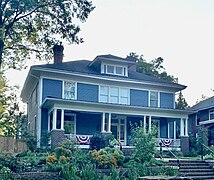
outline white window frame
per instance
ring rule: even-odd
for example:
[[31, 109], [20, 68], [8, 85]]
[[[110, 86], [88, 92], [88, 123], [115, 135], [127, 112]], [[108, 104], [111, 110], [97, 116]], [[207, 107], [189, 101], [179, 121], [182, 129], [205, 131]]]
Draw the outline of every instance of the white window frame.
[[212, 114], [213, 116], [214, 114], [214, 109], [210, 109], [209, 112], [209, 120], [214, 120], [214, 118], [212, 119], [210, 118]]
[[[76, 100], [77, 98], [77, 82], [71, 81], [65, 81], [67, 80], [63, 81], [62, 91], [62, 95], [63, 99], [72, 100]], [[75, 89], [74, 98], [70, 99], [65, 98], [64, 89], [65, 91], [65, 84], [66, 82], [73, 83], [74, 83], [75, 87]]]
[[[127, 104], [124, 104], [124, 103], [121, 105], [130, 105], [130, 88], [122, 87], [113, 86], [99, 85], [99, 98], [99, 102], [104, 103], [120, 104], [122, 104], [120, 103], [121, 99], [121, 96], [122, 98], [121, 93], [121, 89], [127, 89], [128, 91], [128, 100]], [[111, 95], [110, 94], [110, 88], [118, 88], [119, 94], [118, 95], [118, 99], [119, 99], [118, 103], [112, 103], [110, 99]], [[100, 90], [102, 86], [105, 87], [109, 88], [108, 89], [108, 101], [107, 102], [103, 102], [100, 100], [101, 98], [100, 97], [101, 93], [100, 95], [101, 90]]]
[[[128, 75], [128, 67], [126, 66], [119, 65], [109, 64], [103, 63], [101, 66], [101, 73], [104, 74], [108, 74], [112, 75], [123, 76], [127, 77]], [[108, 72], [108, 66], [113, 66], [114, 70], [113, 69], [113, 73]], [[116, 72], [116, 69], [117, 67], [122, 68], [122, 74]]]
[[[156, 91], [149, 91], [148, 102], [149, 107], [158, 108], [160, 107], [160, 92]], [[151, 106], [151, 92], [153, 92], [157, 93], [158, 99], [157, 98], [158, 104], [157, 102], [157, 107], [155, 107]]]

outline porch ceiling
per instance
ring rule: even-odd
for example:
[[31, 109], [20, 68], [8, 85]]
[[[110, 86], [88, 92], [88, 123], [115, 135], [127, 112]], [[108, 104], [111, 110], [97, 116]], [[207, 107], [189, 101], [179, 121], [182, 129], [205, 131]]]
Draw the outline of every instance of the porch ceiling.
[[173, 109], [153, 108], [126, 105], [112, 104], [102, 103], [88, 102], [73, 100], [60, 99], [54, 98], [46, 98], [43, 102], [40, 108], [44, 108], [50, 110], [51, 108], [66, 109], [74, 110], [78, 111], [97, 112], [108, 112], [117, 114], [138, 115], [147, 115], [164, 117], [181, 118], [187, 118], [189, 113], [190, 114], [192, 113], [192, 111]]

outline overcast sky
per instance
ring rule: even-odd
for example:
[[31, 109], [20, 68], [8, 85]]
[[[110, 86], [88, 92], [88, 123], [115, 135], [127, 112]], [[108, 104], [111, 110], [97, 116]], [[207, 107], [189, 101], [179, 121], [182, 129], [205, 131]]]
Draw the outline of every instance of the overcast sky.
[[[93, 0], [93, 4], [96, 6], [95, 10], [91, 13], [86, 23], [80, 25], [82, 32], [79, 34], [84, 38], [85, 42], [80, 45], [69, 45], [65, 44], [64, 61], [87, 59], [92, 61], [97, 55], [108, 54], [116, 55], [121, 57], [125, 57], [131, 52], [144, 55], [145, 59], [150, 60], [159, 57], [164, 58], [164, 66], [167, 72], [179, 79], [179, 83], [188, 86], [183, 92], [185, 98], [190, 106], [195, 104], [196, 100], [201, 98], [202, 94], [206, 96], [213, 96], [214, 82], [212, 79], [214, 72], [214, 54], [214, 0]], [[8, 78], [11, 84], [18, 84], [22, 87], [28, 70], [19, 72], [11, 71], [7, 73]]]

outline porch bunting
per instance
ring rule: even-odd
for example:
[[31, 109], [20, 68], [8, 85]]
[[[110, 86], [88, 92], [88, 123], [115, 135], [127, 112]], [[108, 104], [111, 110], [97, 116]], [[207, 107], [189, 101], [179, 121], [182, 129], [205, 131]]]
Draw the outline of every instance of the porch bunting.
[[76, 138], [78, 142], [82, 145], [89, 145], [91, 137], [92, 136], [82, 135], [76, 135]]
[[168, 147], [168, 146], [172, 145], [173, 141], [172, 139], [161, 139], [161, 142], [163, 145]]

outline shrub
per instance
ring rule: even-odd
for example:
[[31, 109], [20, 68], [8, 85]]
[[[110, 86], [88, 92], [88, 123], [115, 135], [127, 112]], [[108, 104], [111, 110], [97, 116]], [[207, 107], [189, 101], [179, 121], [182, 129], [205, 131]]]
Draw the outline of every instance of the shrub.
[[100, 135], [94, 135], [90, 140], [90, 149], [92, 150], [96, 149], [94, 150], [100, 150], [100, 149], [105, 147], [105, 143], [104, 138]]
[[102, 168], [106, 168], [115, 167], [121, 165], [122, 165], [123, 161], [124, 161], [125, 157], [122, 152], [122, 151], [108, 147], [104, 148], [99, 150], [100, 151], [94, 150], [93, 150], [91, 154], [93, 159], [94, 159], [98, 166], [98, 167]]
[[153, 126], [151, 132], [145, 132], [145, 130], [141, 122], [140, 126], [132, 126], [131, 132], [132, 142], [135, 147], [134, 157], [133, 157], [135, 161], [137, 161], [141, 163], [153, 161], [151, 160], [154, 159], [155, 154], [157, 154], [156, 145], [154, 139], [156, 132], [156, 130]]

